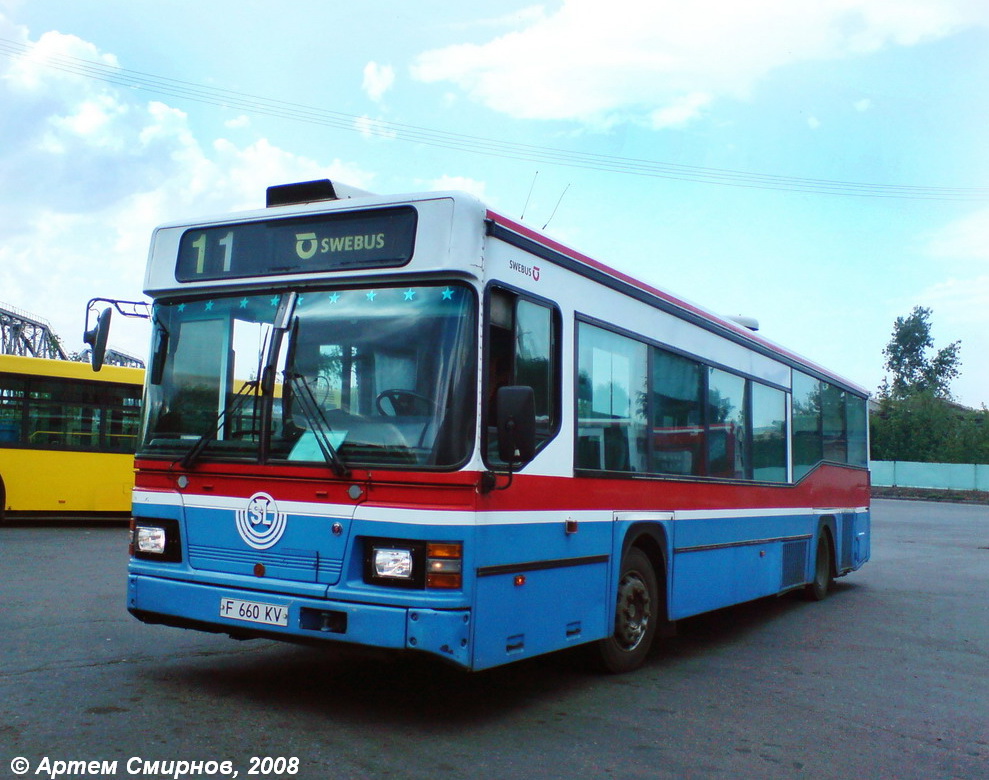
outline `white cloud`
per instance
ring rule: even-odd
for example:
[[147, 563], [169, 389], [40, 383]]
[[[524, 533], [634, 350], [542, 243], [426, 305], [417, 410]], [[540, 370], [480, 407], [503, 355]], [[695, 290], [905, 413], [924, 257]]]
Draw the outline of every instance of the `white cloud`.
[[699, 116], [704, 108], [711, 103], [711, 96], [704, 93], [693, 93], [682, 97], [673, 99], [672, 103], [653, 112], [650, 118], [652, 126], [657, 129], [682, 126]]
[[853, 104], [856, 111], [861, 112], [865, 112], [870, 109], [872, 105], [872, 101], [867, 98], [857, 101]]
[[382, 139], [391, 140], [397, 137], [397, 132], [391, 129], [382, 121], [365, 115], [357, 118], [355, 121], [355, 127], [365, 139]]
[[457, 30], [488, 28], [515, 28], [521, 25], [545, 19], [546, 11], [544, 5], [532, 5], [501, 16], [463, 21], [455, 20], [448, 24], [449, 28]]
[[[111, 68], [117, 68], [119, 64], [115, 56], [99, 52], [96, 46], [73, 35], [66, 35], [53, 30], [42, 35], [24, 55], [14, 60], [4, 75], [4, 79], [12, 89], [25, 92], [50, 91], [54, 89], [74, 88], [81, 84], [87, 85], [85, 89], [90, 90], [91, 80], [73, 70], [74, 59], [83, 59]], [[27, 32], [24, 27], [17, 28], [19, 42], [27, 43]], [[61, 63], [62, 67], [54, 69], [49, 65], [53, 62]]]
[[225, 126], [230, 129], [242, 129], [250, 126], [251, 122], [250, 118], [246, 115], [242, 114], [225, 122]]
[[973, 24], [989, 24], [989, 5], [981, 0], [825, 0], [799, 4], [786, 0], [753, 0], [743, 3], [703, 0], [687, 3], [616, 0], [604, 4], [590, 0], [565, 0], [552, 15], [533, 14], [527, 26], [481, 44], [463, 43], [422, 53], [413, 64], [412, 75], [423, 82], [449, 82], [489, 108], [520, 118], [567, 119], [606, 125], [623, 118], [670, 125], [695, 118], [712, 99], [726, 98], [744, 99], [761, 79], [774, 69], [801, 62], [826, 60], [866, 54], [891, 45], [907, 45], [941, 37]]
[[71, 115], [51, 117], [52, 132], [46, 136], [46, 141], [51, 143], [53, 148], [65, 148], [55, 139], [59, 136], [76, 136], [90, 146], [120, 148], [121, 137], [116, 127], [118, 119], [122, 119], [128, 113], [128, 108], [110, 95], [103, 93], [84, 100], [75, 109]]
[[380, 65], [373, 61], [366, 63], [363, 73], [363, 88], [368, 97], [375, 102], [380, 102], [387, 91], [394, 85], [395, 75], [393, 67], [389, 65]]
[[255, 208], [262, 204], [267, 186], [307, 180], [327, 178], [363, 189], [370, 189], [374, 175], [354, 164], [336, 159], [328, 165], [300, 156], [271, 144], [267, 139], [261, 139], [246, 147], [240, 147], [222, 138], [214, 143], [216, 154], [210, 174], [219, 184], [227, 202], [221, 206], [221, 210], [234, 210]]

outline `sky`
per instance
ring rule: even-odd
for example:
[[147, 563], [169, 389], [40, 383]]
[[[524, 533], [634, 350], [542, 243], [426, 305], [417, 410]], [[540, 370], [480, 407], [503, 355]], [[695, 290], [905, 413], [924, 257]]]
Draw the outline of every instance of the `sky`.
[[[936, 348], [961, 340], [961, 375], [951, 386], [958, 401], [976, 407], [989, 402], [989, 3], [984, 0], [653, 0], [452, 3], [439, 0], [263, 3], [256, 0], [0, 0], [0, 302], [48, 320], [68, 351], [80, 351], [86, 303], [96, 297], [140, 300], [151, 231], [164, 222], [263, 206], [267, 185], [327, 177], [382, 194], [458, 188], [608, 265], [719, 313], [756, 317], [763, 335], [875, 392], [884, 376], [883, 353], [897, 317], [928, 306]], [[138, 356], [147, 353], [148, 325], [116, 318], [109, 344]]]

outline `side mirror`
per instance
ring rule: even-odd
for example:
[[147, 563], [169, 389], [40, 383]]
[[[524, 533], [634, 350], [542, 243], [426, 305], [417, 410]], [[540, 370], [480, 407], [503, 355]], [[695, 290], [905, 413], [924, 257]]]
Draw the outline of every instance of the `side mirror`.
[[91, 347], [91, 364], [94, 371], [99, 372], [103, 366], [110, 323], [113, 308], [108, 307], [98, 316], [96, 326], [92, 329], [84, 332], [83, 341]]
[[522, 465], [531, 461], [535, 454], [535, 409], [533, 388], [528, 386], [506, 386], [498, 389], [496, 397], [499, 458], [511, 466]]

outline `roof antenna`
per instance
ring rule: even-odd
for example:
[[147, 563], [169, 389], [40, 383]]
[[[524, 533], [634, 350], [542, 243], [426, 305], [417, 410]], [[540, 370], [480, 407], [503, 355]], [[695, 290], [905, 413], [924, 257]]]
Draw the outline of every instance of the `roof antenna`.
[[572, 183], [568, 183], [567, 187], [563, 191], [547, 222], [543, 225], [542, 230], [545, 230], [549, 223], [553, 218], [563, 198], [570, 187]]
[[521, 214], [520, 221], [524, 221], [525, 213], [528, 207], [534, 187], [536, 180], [538, 176], [538, 169], [534, 175], [526, 201]]

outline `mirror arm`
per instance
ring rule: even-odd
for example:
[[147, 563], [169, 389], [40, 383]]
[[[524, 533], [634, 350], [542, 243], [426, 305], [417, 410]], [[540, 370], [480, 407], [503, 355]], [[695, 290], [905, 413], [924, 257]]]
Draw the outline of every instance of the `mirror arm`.
[[481, 474], [478, 486], [478, 492], [483, 495], [496, 491], [507, 490], [512, 486], [514, 473], [512, 466], [510, 464], [507, 473], [508, 480], [505, 484], [500, 486], [496, 483], [500, 472], [486, 471]]
[[507, 470], [507, 482], [501, 486], [496, 485], [499, 474], [504, 472], [497, 472], [489, 470], [482, 473], [480, 479], [478, 488], [480, 493], [485, 494], [495, 491], [507, 490], [512, 486], [514, 474], [517, 469], [521, 468], [524, 464], [513, 459], [506, 464]]

